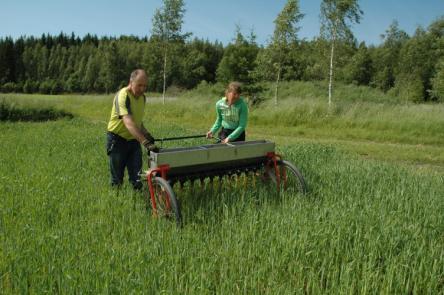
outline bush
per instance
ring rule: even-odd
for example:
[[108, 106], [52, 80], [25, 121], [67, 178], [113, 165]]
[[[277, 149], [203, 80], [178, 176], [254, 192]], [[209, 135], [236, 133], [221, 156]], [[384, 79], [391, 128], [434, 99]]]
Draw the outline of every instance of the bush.
[[4, 84], [3, 85], [0, 90], [0, 91], [5, 93], [16, 92], [16, 84], [12, 82], [8, 82]]
[[46, 80], [42, 82], [39, 87], [39, 92], [43, 94], [50, 94], [53, 87], [53, 81], [51, 80]]
[[23, 86], [23, 92], [26, 93], [34, 93], [38, 91], [39, 89], [39, 83], [37, 81], [33, 81], [29, 79], [28, 79]]
[[53, 108], [43, 108], [39, 109], [26, 107], [18, 107], [8, 103], [4, 101], [0, 101], [0, 121], [41, 121], [56, 120], [64, 117], [73, 118], [72, 114], [61, 110], [57, 110]]
[[166, 90], [166, 94], [169, 96], [175, 97], [180, 95], [183, 91], [184, 93], [184, 89], [176, 85], [170, 85]]
[[207, 81], [203, 80], [197, 86], [197, 87], [185, 93], [184, 96], [189, 97], [206, 97], [209, 99], [215, 99], [224, 96], [224, 92], [225, 86], [221, 83], [220, 82], [212, 84], [213, 83], [208, 83]]
[[74, 74], [69, 77], [69, 78], [65, 83], [65, 90], [71, 93], [77, 93], [82, 91], [81, 83], [79, 78], [77, 74]]
[[438, 64], [437, 68], [437, 72], [433, 78], [432, 81], [432, 88], [431, 92], [432, 98], [438, 101], [444, 102], [444, 59], [442, 59], [442, 61]]
[[52, 81], [51, 89], [50, 94], [54, 94], [53, 95], [62, 93], [63, 92], [63, 88], [62, 84], [58, 81]]
[[424, 86], [422, 81], [419, 77], [412, 75], [405, 75], [407, 76], [402, 76], [396, 81], [394, 89], [388, 93], [394, 93], [403, 100], [414, 102], [422, 102], [425, 100], [424, 93]]

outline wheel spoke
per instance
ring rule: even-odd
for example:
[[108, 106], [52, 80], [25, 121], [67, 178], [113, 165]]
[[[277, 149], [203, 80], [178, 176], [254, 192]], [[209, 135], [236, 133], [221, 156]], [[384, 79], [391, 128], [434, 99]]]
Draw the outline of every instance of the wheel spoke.
[[170, 219], [175, 220], [180, 227], [182, 221], [181, 218], [181, 214], [178, 202], [172, 188], [169, 183], [169, 182], [164, 179], [156, 176], [153, 180], [154, 197], [155, 205], [155, 209], [153, 203], [149, 194], [149, 190], [147, 188], [147, 198], [151, 204], [154, 213], [157, 217]]
[[275, 185], [279, 185], [278, 189], [280, 193], [281, 192], [292, 195], [300, 193], [305, 194], [306, 190], [305, 180], [303, 179], [302, 175], [299, 171], [294, 165], [289, 162], [285, 161], [277, 161], [278, 169], [278, 176], [272, 163], [266, 166], [264, 175]]

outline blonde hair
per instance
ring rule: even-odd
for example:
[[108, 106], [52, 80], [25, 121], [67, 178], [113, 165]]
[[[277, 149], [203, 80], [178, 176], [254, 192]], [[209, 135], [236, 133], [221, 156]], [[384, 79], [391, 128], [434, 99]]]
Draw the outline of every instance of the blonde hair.
[[232, 93], [241, 94], [242, 90], [241, 89], [242, 84], [238, 82], [233, 82], [229, 83], [225, 91], [225, 94]]

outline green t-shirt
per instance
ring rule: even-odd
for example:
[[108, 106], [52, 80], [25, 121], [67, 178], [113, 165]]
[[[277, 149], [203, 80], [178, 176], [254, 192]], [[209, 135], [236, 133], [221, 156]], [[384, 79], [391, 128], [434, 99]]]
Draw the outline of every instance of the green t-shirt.
[[221, 126], [225, 129], [235, 130], [228, 136], [229, 140], [234, 140], [238, 138], [245, 129], [247, 125], [248, 117], [248, 107], [244, 99], [241, 97], [232, 105], [228, 107], [227, 100], [224, 96], [216, 104], [216, 113], [217, 117], [215, 122], [211, 129], [211, 131], [213, 134], [217, 132]]
[[109, 122], [107, 130], [124, 138], [128, 140], [135, 139], [131, 134], [126, 127], [123, 122], [123, 115], [131, 115], [137, 127], [141, 129], [144, 114], [145, 100], [145, 96], [143, 95], [136, 97], [131, 94], [127, 87], [120, 90], [116, 95], [114, 99]]

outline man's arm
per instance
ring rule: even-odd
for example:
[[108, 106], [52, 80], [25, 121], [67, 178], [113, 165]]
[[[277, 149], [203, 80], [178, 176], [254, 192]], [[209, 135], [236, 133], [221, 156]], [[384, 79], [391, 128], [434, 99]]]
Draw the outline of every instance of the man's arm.
[[146, 138], [142, 130], [145, 129], [138, 128], [131, 115], [128, 114], [123, 116], [122, 119], [125, 126], [132, 135], [141, 143], [143, 143]]

